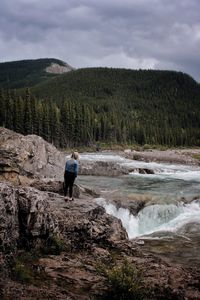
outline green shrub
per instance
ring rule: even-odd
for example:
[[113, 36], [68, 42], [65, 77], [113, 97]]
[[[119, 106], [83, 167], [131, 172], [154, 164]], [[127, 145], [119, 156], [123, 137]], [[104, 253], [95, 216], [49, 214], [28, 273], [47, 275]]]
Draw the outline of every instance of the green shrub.
[[101, 273], [103, 273], [106, 282], [105, 282], [108, 287], [108, 289], [105, 293], [103, 297], [103, 299], [108, 300], [106, 299], [121, 300], [128, 300], [126, 299], [133, 300], [138, 300], [143, 299], [145, 298], [145, 294], [143, 282], [143, 277], [141, 271], [140, 271], [129, 263], [126, 259], [120, 266], [116, 265], [116, 264], [110, 268], [105, 267], [101, 268]]

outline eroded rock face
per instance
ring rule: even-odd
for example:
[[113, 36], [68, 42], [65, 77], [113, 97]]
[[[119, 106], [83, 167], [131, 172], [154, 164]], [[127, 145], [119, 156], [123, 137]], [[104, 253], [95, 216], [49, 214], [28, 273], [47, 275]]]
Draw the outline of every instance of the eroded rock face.
[[106, 214], [104, 208], [101, 207], [93, 203], [88, 210], [87, 204], [80, 202], [70, 207], [70, 211], [68, 211], [66, 224], [67, 228], [63, 232], [65, 239], [70, 241], [70, 247], [73, 249], [91, 249], [95, 245], [107, 246], [112, 245], [115, 241], [127, 239], [127, 234], [120, 221], [114, 217]]
[[14, 132], [5, 128], [0, 127], [0, 145], [1, 151], [0, 172], [1, 176], [8, 176], [9, 173], [15, 174], [15, 179], [17, 183], [18, 179], [18, 174], [26, 176], [55, 178], [60, 179], [62, 173], [63, 173], [65, 162], [65, 155], [60, 152], [52, 145], [43, 140], [41, 137], [34, 135], [29, 135], [25, 136]]
[[43, 238], [47, 239], [48, 237], [56, 234], [62, 236], [68, 244], [75, 248], [79, 248], [90, 247], [92, 243], [97, 243], [101, 241], [106, 243], [110, 243], [116, 239], [123, 239], [127, 238], [126, 232], [122, 227], [121, 222], [115, 218], [107, 215], [102, 207], [98, 206], [96, 202], [88, 198], [82, 199], [78, 199], [72, 202], [65, 202], [63, 197], [51, 192], [43, 192], [31, 187], [23, 187], [13, 188], [11, 184], [4, 182], [0, 182], [1, 198], [1, 238], [2, 250], [10, 247], [15, 248], [18, 243], [24, 245], [28, 239], [29, 244]]
[[18, 211], [18, 207], [16, 199], [16, 192], [14, 188], [12, 186], [5, 183], [0, 183], [0, 251], [7, 252], [9, 252], [16, 251], [17, 241], [19, 237], [19, 232]]
[[45, 70], [47, 73], [60, 74], [66, 73], [71, 71], [75, 69], [69, 65], [70, 64], [64, 63], [64, 65], [60, 65], [56, 63], [50, 63], [52, 64], [45, 69]]
[[47, 195], [32, 188], [14, 188], [11, 184], [4, 182], [0, 182], [0, 189], [1, 193], [0, 198], [0, 210], [1, 216], [0, 225], [1, 231], [0, 235], [1, 241], [1, 249], [3, 252], [7, 251], [11, 251], [15, 252], [17, 249], [17, 245], [25, 245], [28, 241], [29, 245], [33, 239], [39, 239], [50, 235], [58, 232], [58, 226], [57, 217], [52, 214], [48, 200], [48, 195]]
[[50, 208], [50, 205], [48, 201], [48, 194], [43, 193], [38, 191], [33, 188], [20, 188], [16, 190], [16, 198], [18, 205], [18, 210], [19, 232], [19, 243], [22, 247], [28, 243], [35, 242], [37, 243], [39, 239], [46, 239], [51, 235], [59, 233], [58, 220], [57, 215], [53, 214]]

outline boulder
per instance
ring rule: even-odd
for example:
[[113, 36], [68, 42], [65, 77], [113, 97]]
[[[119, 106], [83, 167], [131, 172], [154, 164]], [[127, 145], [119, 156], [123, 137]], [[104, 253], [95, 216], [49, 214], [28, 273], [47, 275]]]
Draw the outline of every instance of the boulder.
[[154, 171], [155, 170], [144, 168], [134, 168], [130, 167], [132, 168], [128, 168], [129, 172], [132, 173], [147, 174], [155, 174]]
[[1, 214], [0, 227], [1, 231], [0, 236], [1, 240], [0, 241], [1, 249], [3, 252], [7, 251], [11, 251], [16, 252], [18, 244], [23, 246], [31, 243], [33, 239], [39, 239], [54, 233], [57, 232], [58, 227], [57, 224], [57, 217], [52, 214], [48, 200], [48, 195], [38, 191], [32, 188], [14, 188], [10, 183], [4, 182], [0, 182], [0, 189], [1, 193], [0, 198], [0, 205]]
[[22, 175], [30, 175], [28, 176], [55, 178], [60, 179], [61, 173], [62, 175], [65, 163], [65, 155], [59, 151], [51, 144], [50, 144], [40, 137], [35, 135], [29, 135], [25, 136], [14, 132], [5, 128], [0, 127], [0, 142], [1, 154], [3, 155], [3, 159], [0, 163], [0, 168], [1, 174], [10, 172]]

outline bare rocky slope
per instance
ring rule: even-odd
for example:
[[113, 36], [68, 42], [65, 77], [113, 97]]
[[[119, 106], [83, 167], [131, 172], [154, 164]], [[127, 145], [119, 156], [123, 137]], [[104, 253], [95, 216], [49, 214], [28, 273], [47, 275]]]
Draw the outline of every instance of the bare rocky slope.
[[64, 65], [61, 65], [57, 63], [51, 63], [51, 65], [46, 68], [45, 71], [49, 73], [57, 74], [61, 74], [69, 72], [73, 70], [75, 69], [69, 65], [70, 64], [64, 63]]
[[[75, 202], [65, 202], [62, 193], [62, 182], [56, 178], [63, 167], [63, 155], [52, 146], [48, 144], [39, 137], [19, 135], [1, 128], [0, 143], [1, 148], [0, 215], [0, 259], [1, 263], [0, 272], [0, 291], [1, 299], [113, 299], [200, 299], [199, 269], [185, 269], [181, 266], [172, 264], [146, 252], [134, 241], [127, 240], [127, 235], [119, 220], [107, 214], [104, 209], [98, 205], [95, 198], [99, 196], [96, 192], [83, 187], [75, 186]], [[50, 181], [44, 180], [44, 176], [48, 176], [50, 171], [56, 177]], [[119, 282], [110, 280], [117, 273], [117, 278], [121, 278]]]

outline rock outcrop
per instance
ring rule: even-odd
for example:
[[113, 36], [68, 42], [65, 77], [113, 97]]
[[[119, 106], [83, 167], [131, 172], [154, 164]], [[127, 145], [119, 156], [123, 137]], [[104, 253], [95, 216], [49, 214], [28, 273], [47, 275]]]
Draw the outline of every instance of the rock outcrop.
[[45, 71], [48, 73], [57, 74], [61, 74], [69, 72], [73, 70], [74, 70], [74, 68], [68, 64], [67, 63], [63, 63], [63, 65], [60, 65], [56, 63], [51, 63], [51, 65], [46, 68]]
[[65, 163], [65, 155], [58, 151], [54, 146], [50, 144], [45, 141], [41, 137], [34, 135], [29, 135], [25, 136], [14, 132], [5, 128], [0, 127], [0, 146], [1, 150], [0, 171], [0, 178], [3, 178], [17, 182], [20, 182], [20, 176], [37, 177], [43, 178], [45, 177], [59, 179], [63, 171]]
[[[95, 240], [95, 236], [102, 235], [103, 239], [112, 240], [115, 236], [119, 239], [126, 238], [127, 236], [122, 226], [120, 221], [107, 215], [102, 207], [98, 206], [96, 202], [88, 198], [86, 192], [85, 197], [82, 193], [81, 199], [78, 199], [74, 202], [65, 203], [64, 197], [52, 192], [43, 192], [31, 187], [13, 187], [12, 185], [6, 182], [0, 182], [0, 188], [1, 192], [0, 199], [0, 206], [2, 218], [1, 236], [1, 241], [2, 249], [10, 248], [14, 249], [14, 246], [26, 240], [30, 243], [31, 239], [34, 240], [57, 234], [65, 236], [70, 236], [70, 241], [74, 240], [73, 242], [75, 247], [81, 247], [80, 244], [76, 245], [77, 235], [76, 233], [74, 238], [74, 230], [82, 231], [86, 233], [85, 239], [88, 243], [90, 238]], [[80, 190], [78, 193], [78, 187], [76, 187], [78, 196], [80, 196]], [[44, 189], [49, 188], [45, 184]], [[84, 235], [80, 237], [83, 239]]]

